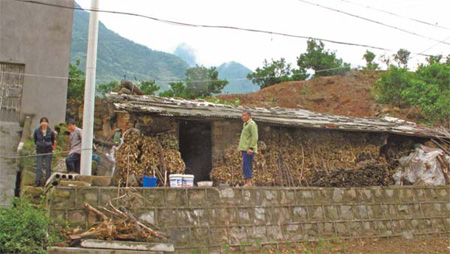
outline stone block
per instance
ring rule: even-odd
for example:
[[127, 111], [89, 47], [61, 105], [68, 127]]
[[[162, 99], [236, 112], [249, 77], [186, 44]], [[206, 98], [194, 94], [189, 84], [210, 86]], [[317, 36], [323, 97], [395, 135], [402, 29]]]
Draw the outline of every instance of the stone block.
[[397, 192], [399, 192], [399, 201], [404, 202], [411, 202], [415, 200], [415, 197], [412, 189], [408, 188], [409, 189], [401, 189]]
[[359, 202], [370, 203], [372, 202], [372, 194], [371, 189], [362, 189], [359, 191], [358, 198]]
[[341, 218], [345, 220], [353, 220], [355, 217], [353, 213], [353, 207], [351, 206], [346, 206], [342, 205], [341, 207], [340, 205], [340, 210]]
[[169, 188], [170, 189], [166, 189], [166, 203], [167, 207], [184, 207], [188, 206], [188, 202], [187, 189], [183, 189]]
[[274, 190], [264, 190], [263, 193], [264, 197], [263, 195], [264, 200], [262, 205], [265, 206], [276, 206], [280, 204], [279, 199], [278, 191]]
[[300, 190], [299, 195], [300, 193], [300, 203], [303, 204], [312, 204], [314, 203], [313, 192], [309, 190]]
[[199, 246], [204, 246], [209, 245], [209, 236], [210, 234], [208, 228], [195, 228], [191, 229], [191, 240], [194, 245]]
[[288, 189], [290, 190], [285, 190], [283, 193], [283, 199], [281, 200], [281, 204], [284, 205], [291, 205], [296, 204], [297, 199], [296, 198], [296, 191], [292, 189]]
[[324, 212], [322, 207], [321, 206], [317, 206], [315, 207], [311, 207], [312, 213], [312, 219], [318, 221], [322, 221], [324, 218]]
[[84, 228], [86, 228], [87, 224], [87, 212], [83, 210], [73, 210], [68, 212], [68, 219], [70, 223], [71, 227], [75, 228], [76, 226], [80, 226]]
[[357, 201], [357, 193], [355, 189], [348, 189], [344, 191], [345, 194], [344, 198], [345, 202], [349, 203], [353, 203]]
[[437, 191], [439, 198], [439, 200], [442, 201], [447, 201], [449, 200], [449, 196], [448, 191], [447, 189], [440, 189]]
[[177, 224], [177, 222], [178, 214], [176, 210], [168, 208], [159, 208], [157, 209], [156, 210], [156, 215], [157, 221], [159, 226], [176, 226]]
[[216, 188], [207, 188], [206, 191], [206, 195], [207, 203], [211, 205], [220, 205], [221, 203], [220, 193], [218, 189]]
[[358, 210], [359, 218], [362, 219], [368, 219], [372, 217], [373, 215], [371, 210], [370, 207], [364, 205], [360, 205], [356, 207], [354, 207]]
[[150, 211], [147, 211], [143, 213], [139, 216], [139, 220], [143, 221], [144, 222], [148, 223], [152, 225], [158, 225], [157, 222], [156, 218], [156, 214], [154, 210]]
[[233, 245], [241, 244], [243, 242], [247, 241], [248, 239], [246, 227], [235, 226], [230, 228], [229, 233], [230, 244]]
[[72, 181], [66, 180], [62, 180], [59, 182], [59, 186], [66, 187], [64, 186], [73, 187], [88, 187], [92, 185], [88, 183], [83, 181]]
[[241, 225], [245, 224], [246, 225], [251, 225], [253, 224], [253, 220], [251, 216], [250, 209], [251, 208], [238, 208], [239, 224]]
[[279, 225], [291, 222], [291, 216], [288, 208], [286, 207], [277, 207], [279, 208], [274, 208], [272, 209], [273, 213], [272, 214], [272, 223], [278, 224]]
[[210, 229], [210, 237], [212, 242], [211, 242], [212, 244], [222, 246], [228, 244], [228, 236], [226, 228], [212, 227]]
[[332, 200], [334, 203], [342, 203], [343, 199], [343, 190], [341, 189], [334, 189], [333, 193]]
[[194, 206], [202, 206], [205, 202], [205, 190], [203, 189], [190, 189], [188, 192], [189, 200], [189, 204], [191, 207]]
[[309, 239], [314, 238], [320, 237], [319, 236], [318, 227], [316, 223], [305, 223], [307, 224], [303, 224], [305, 234], [306, 234]]
[[279, 226], [268, 226], [266, 227], [267, 233], [267, 237], [273, 241], [279, 241], [283, 240], [283, 236], [281, 227]]
[[336, 206], [331, 205], [329, 206], [325, 206], [325, 215], [327, 220], [337, 220], [341, 219], [339, 217], [338, 211], [336, 207]]
[[21, 186], [33, 186], [34, 182], [35, 184], [36, 177], [36, 173], [32, 171], [28, 170], [23, 170], [21, 174]]
[[362, 230], [362, 226], [361, 222], [357, 222], [351, 221], [353, 222], [347, 222], [347, 226], [349, 231], [349, 235], [353, 237], [358, 237], [363, 233]]
[[44, 189], [45, 188], [41, 187], [25, 186], [25, 187], [21, 189], [21, 196], [29, 196], [32, 198], [40, 198], [40, 196], [44, 194]]
[[153, 188], [143, 188], [143, 195], [146, 202], [146, 207], [148, 208], [161, 207], [165, 207], [165, 194], [163, 189]]
[[254, 226], [250, 228], [249, 229], [249, 237], [253, 239], [260, 239], [264, 241], [267, 241], [268, 239], [266, 230], [266, 226]]
[[177, 247], [175, 248], [185, 247], [189, 247], [191, 242], [191, 233], [189, 228], [176, 228], [178, 229], [171, 230], [169, 233], [170, 238], [172, 243]]
[[408, 205], [397, 205], [398, 216], [404, 218], [408, 217], [410, 216], [409, 207]]
[[265, 214], [266, 208], [260, 207], [255, 207], [254, 212], [254, 224], [257, 225], [265, 225], [266, 223], [266, 216]]
[[283, 226], [283, 234], [284, 238], [283, 240], [287, 242], [294, 242], [302, 240], [305, 238], [302, 227], [300, 224], [296, 224], [292, 225], [287, 225]]
[[308, 221], [308, 214], [307, 207], [303, 206], [298, 206], [300, 207], [293, 207], [292, 209], [292, 213], [293, 215], [292, 220], [295, 222], [299, 222]]

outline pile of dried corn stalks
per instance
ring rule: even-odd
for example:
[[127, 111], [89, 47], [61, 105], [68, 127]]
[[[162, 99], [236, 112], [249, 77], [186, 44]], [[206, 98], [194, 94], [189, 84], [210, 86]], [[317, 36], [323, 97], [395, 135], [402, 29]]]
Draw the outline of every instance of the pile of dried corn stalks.
[[141, 185], [143, 176], [158, 176], [160, 186], [166, 186], [168, 182], [168, 175], [171, 174], [183, 173], [185, 169], [185, 164], [178, 150], [178, 140], [173, 134], [167, 133], [155, 136], [144, 136], [132, 131], [124, 136], [124, 142], [120, 148], [116, 153], [116, 167], [114, 179], [117, 185], [126, 186], [130, 181], [128, 180], [132, 177], [138, 181], [138, 185]]
[[[380, 146], [369, 140], [360, 140], [343, 135], [336, 135], [330, 132], [324, 132], [319, 134], [307, 133], [298, 130], [288, 131], [279, 129], [271, 131], [261, 137], [260, 150], [255, 156], [253, 167], [253, 181], [260, 186], [336, 186], [340, 187], [349, 186], [386, 185], [390, 180], [386, 162], [379, 154]], [[219, 183], [243, 184], [242, 163], [241, 156], [237, 150], [237, 146], [233, 146], [226, 149], [222, 160], [216, 163], [217, 167], [213, 169], [210, 175], [211, 179]], [[364, 170], [365, 173], [357, 174], [357, 170]]]

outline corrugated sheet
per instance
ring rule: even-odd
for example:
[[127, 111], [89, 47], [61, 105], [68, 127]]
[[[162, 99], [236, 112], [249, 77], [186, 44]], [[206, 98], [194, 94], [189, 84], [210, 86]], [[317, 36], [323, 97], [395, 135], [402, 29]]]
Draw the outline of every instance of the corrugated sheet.
[[438, 132], [431, 128], [420, 126], [415, 123], [391, 117], [377, 118], [356, 118], [316, 113], [311, 111], [299, 109], [290, 109], [277, 107], [273, 108], [248, 107], [219, 104], [198, 100], [187, 100], [175, 98], [166, 98], [154, 96], [141, 96], [110, 94], [107, 96], [110, 101], [114, 102], [115, 107], [119, 110], [123, 110], [132, 113], [149, 113], [168, 116], [207, 119], [215, 118], [218, 119], [240, 119], [243, 110], [248, 108], [252, 113], [252, 118], [257, 121], [281, 125], [314, 128], [337, 129], [351, 131], [383, 132], [404, 135], [424, 137], [434, 137], [439, 136]]

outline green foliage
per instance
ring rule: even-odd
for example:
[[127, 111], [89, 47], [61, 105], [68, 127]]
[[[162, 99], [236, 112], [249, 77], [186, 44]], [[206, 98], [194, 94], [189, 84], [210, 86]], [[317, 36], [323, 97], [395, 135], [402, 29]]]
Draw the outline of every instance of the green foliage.
[[80, 60], [76, 60], [75, 64], [69, 64], [69, 78], [67, 94], [67, 98], [70, 99], [82, 100], [84, 95], [85, 80], [85, 76], [84, 72], [79, 69], [80, 64]]
[[402, 100], [402, 91], [406, 89], [410, 84], [414, 74], [410, 72], [405, 68], [399, 68], [395, 66], [391, 65], [388, 72], [381, 73], [378, 82], [374, 88], [376, 92], [378, 101], [382, 103], [393, 104], [398, 106], [402, 106], [406, 105], [406, 101]]
[[379, 101], [383, 103], [394, 104], [400, 106], [417, 106], [421, 109], [424, 116], [428, 121], [440, 124], [449, 123], [450, 113], [450, 64], [430, 61], [432, 64], [419, 66], [416, 72], [410, 72], [405, 68], [399, 68], [392, 65], [389, 71], [381, 74], [380, 78], [375, 87], [375, 91]]
[[116, 88], [119, 86], [119, 82], [117, 81], [112, 81], [106, 84], [100, 84], [97, 88], [97, 92], [102, 96], [103, 96], [108, 93], [112, 92]]
[[374, 53], [368, 50], [367, 49], [364, 55], [363, 56], [363, 60], [364, 58], [366, 62], [366, 66], [362, 68], [365, 70], [377, 70], [379, 69], [379, 65], [378, 64], [373, 62], [376, 56]]
[[154, 80], [150, 80], [146, 81], [141, 81], [139, 85], [140, 88], [142, 92], [146, 95], [155, 95], [155, 93], [161, 88], [157, 85], [156, 85]]
[[409, 60], [410, 58], [410, 53], [408, 50], [404, 49], [399, 49], [396, 54], [393, 55], [394, 60], [397, 62], [399, 67], [403, 67], [406, 68]]
[[161, 93], [160, 92], [160, 96], [167, 97], [178, 97], [191, 99], [198, 98], [203, 98], [212, 96], [212, 95], [221, 93], [222, 89], [228, 84], [228, 80], [222, 80], [218, 79], [218, 73], [214, 67], [208, 68], [201, 66], [197, 66], [186, 70], [186, 78], [185, 83], [181, 82], [169, 83], [170, 89]]
[[46, 253], [45, 248], [54, 242], [60, 240], [60, 237], [55, 228], [51, 227], [52, 223], [44, 208], [35, 207], [28, 201], [25, 199], [18, 199], [14, 199], [11, 207], [0, 207], [0, 253]]
[[314, 76], [319, 77], [324, 76], [341, 75], [345, 74], [350, 71], [350, 64], [342, 61], [344, 60], [337, 58], [335, 52], [331, 52], [324, 49], [324, 42], [311, 39], [307, 41], [307, 52], [300, 55], [297, 60], [297, 64], [301, 73], [306, 73], [306, 69], [313, 69], [315, 72]]
[[247, 75], [247, 78], [257, 85], [263, 88], [276, 84], [283, 82], [291, 81], [296, 80], [303, 80], [307, 78], [306, 73], [302, 73], [298, 70], [295, 71], [291, 69], [291, 65], [287, 63], [283, 57], [279, 60], [274, 60], [272, 59], [270, 63], [266, 60], [264, 60], [262, 68], [257, 68], [255, 72]]

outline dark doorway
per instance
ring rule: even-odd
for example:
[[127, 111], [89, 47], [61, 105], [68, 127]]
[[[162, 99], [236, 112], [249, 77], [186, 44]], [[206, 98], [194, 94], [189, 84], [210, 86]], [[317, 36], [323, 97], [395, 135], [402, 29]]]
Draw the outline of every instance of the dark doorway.
[[204, 121], [181, 121], [179, 125], [179, 141], [181, 157], [186, 164], [186, 174], [193, 174], [195, 182], [200, 181], [209, 180], [209, 174], [212, 168], [212, 152], [211, 129], [211, 123]]

